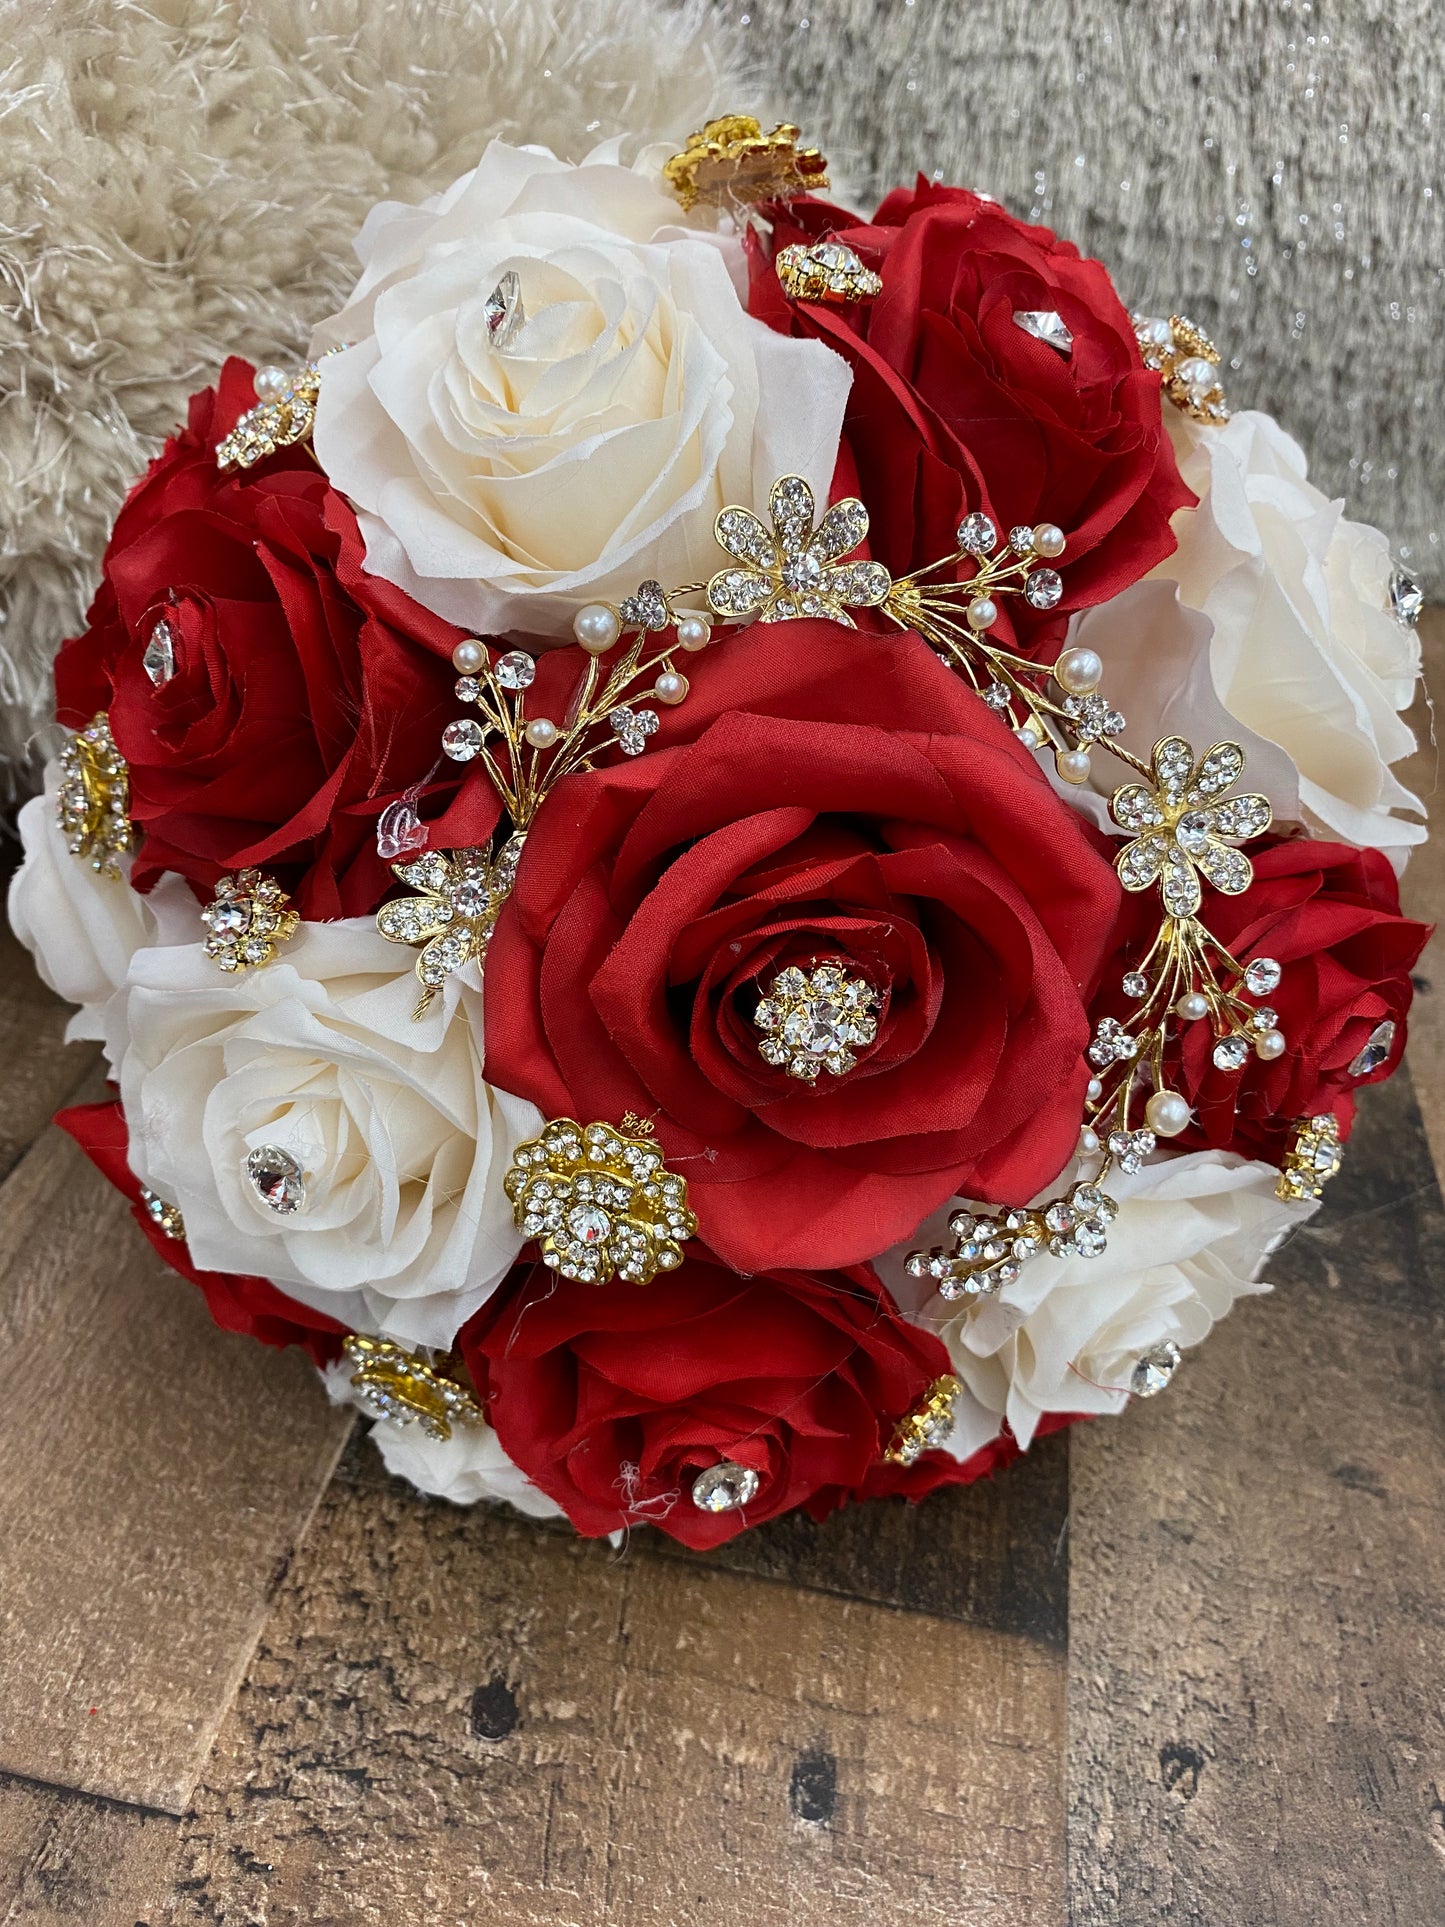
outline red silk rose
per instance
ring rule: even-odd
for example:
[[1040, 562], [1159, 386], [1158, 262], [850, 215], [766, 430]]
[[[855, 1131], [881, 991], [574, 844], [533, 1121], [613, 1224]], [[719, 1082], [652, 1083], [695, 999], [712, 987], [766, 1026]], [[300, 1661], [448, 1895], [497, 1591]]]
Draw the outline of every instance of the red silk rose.
[[[505, 1450], [585, 1535], [648, 1522], [694, 1548], [714, 1547], [751, 1525], [801, 1505], [818, 1517], [869, 1485], [898, 1420], [920, 1403], [930, 1384], [951, 1369], [939, 1337], [903, 1319], [872, 1271], [864, 1266], [828, 1276], [786, 1271], [741, 1278], [691, 1248], [682, 1270], [642, 1288], [615, 1283], [601, 1288], [563, 1284], [542, 1268], [518, 1270], [461, 1331], [459, 1348]], [[759, 1473], [757, 1497], [743, 1510], [714, 1513], [697, 1508], [689, 1493], [698, 1473], [726, 1459]], [[926, 1464], [947, 1456], [929, 1452], [913, 1470], [930, 1484]]]
[[[86, 633], [64, 645], [55, 666], [59, 719], [77, 728], [103, 709], [130, 771], [131, 816], [145, 835], [132, 876], [143, 890], [164, 870], [176, 870], [206, 894], [224, 872], [255, 863], [283, 882], [306, 918], [352, 917], [373, 910], [394, 882], [374, 846], [379, 811], [433, 768], [442, 727], [456, 712], [449, 655], [461, 633], [362, 568], [363, 544], [354, 516], [303, 447], [277, 453], [253, 471], [223, 476], [215, 465], [214, 445], [253, 399], [250, 368], [232, 359], [216, 387], [192, 398], [189, 426], [169, 442], [118, 516]], [[484, 840], [496, 819], [496, 803], [486, 786], [472, 785], [443, 832], [453, 845]], [[176, 673], [157, 687], [142, 664], [147, 642], [162, 616], [172, 631]], [[458, 772], [448, 763], [428, 795], [448, 798], [457, 788]]]
[[[1195, 1107], [1195, 1122], [1177, 1145], [1204, 1144], [1277, 1163], [1286, 1146], [1292, 1120], [1333, 1111], [1346, 1135], [1353, 1120], [1355, 1091], [1392, 1074], [1405, 1047], [1405, 1019], [1413, 994], [1410, 973], [1430, 932], [1427, 926], [1401, 916], [1397, 881], [1388, 860], [1378, 851], [1299, 837], [1263, 840], [1248, 846], [1255, 880], [1247, 894], [1233, 898], [1206, 888], [1199, 918], [1243, 965], [1259, 955], [1273, 957], [1282, 967], [1281, 982], [1266, 997], [1244, 1001], [1274, 1009], [1288, 1046], [1280, 1058], [1266, 1062], [1251, 1054], [1241, 1072], [1219, 1071], [1211, 1061], [1215, 1037], [1207, 1020], [1181, 1026], [1165, 1063], [1166, 1075]], [[1119, 974], [1149, 945], [1158, 906], [1147, 897], [1128, 899], [1121, 922], [1117, 963], [1109, 965], [1097, 1014], [1126, 1015], [1118, 997]], [[1348, 1067], [1378, 1025], [1389, 1019], [1397, 1028], [1386, 1062], [1364, 1076], [1350, 1076]]]
[[[1181, 479], [1161, 414], [1160, 377], [1143, 366], [1133, 327], [1104, 267], [1042, 227], [1027, 225], [984, 196], [922, 181], [887, 196], [870, 225], [821, 202], [801, 200], [775, 211], [774, 249], [832, 232], [882, 275], [883, 292], [871, 302], [846, 307], [790, 302], [768, 260], [754, 253], [751, 310], [780, 331], [816, 337], [845, 357], [855, 373], [844, 428], [859, 491], [871, 515], [870, 548], [897, 576], [949, 552], [963, 512], [982, 508], [1004, 536], [1014, 524], [1056, 523], [1064, 531], [1063, 598], [1054, 613], [1040, 617], [1014, 596], [1001, 601], [1000, 638], [1011, 624], [1026, 649], [1050, 659], [1069, 612], [1099, 604], [1135, 583], [1176, 547], [1168, 518], [1196, 499]], [[1068, 355], [1017, 325], [1014, 313], [1057, 313], [1073, 337]]]
[[169, 1237], [143, 1206], [140, 1185], [128, 1162], [128, 1127], [118, 1100], [72, 1106], [56, 1114], [54, 1122], [67, 1132], [109, 1181], [129, 1200], [135, 1219], [165, 1263], [201, 1290], [214, 1322], [223, 1329], [247, 1335], [274, 1347], [301, 1345], [319, 1367], [339, 1357], [346, 1328], [323, 1314], [288, 1298], [266, 1279], [249, 1275], [203, 1271], [191, 1263], [184, 1240]]
[[[487, 959], [487, 1076], [558, 1118], [651, 1118], [670, 1165], [687, 1177], [703, 1240], [736, 1269], [836, 1267], [865, 1260], [910, 1233], [928, 1212], [956, 1192], [987, 1199], [1025, 1201], [1056, 1175], [1074, 1148], [1088, 1073], [1082, 986], [1091, 983], [1120, 900], [1115, 874], [1012, 733], [915, 637], [863, 637], [817, 621], [731, 635], [699, 662], [694, 691], [643, 756], [567, 779], [541, 809]], [[876, 1040], [849, 1074], [808, 1087], [763, 1060], [753, 1016], [763, 989], [783, 968], [829, 958], [868, 980], [883, 1001]]]

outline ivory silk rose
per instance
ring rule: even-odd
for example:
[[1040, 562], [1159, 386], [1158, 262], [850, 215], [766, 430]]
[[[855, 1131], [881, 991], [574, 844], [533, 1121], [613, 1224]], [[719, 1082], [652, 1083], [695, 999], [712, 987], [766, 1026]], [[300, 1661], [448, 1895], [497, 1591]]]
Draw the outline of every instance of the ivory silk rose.
[[[1209, 1150], [1149, 1163], [1134, 1175], [1112, 1172], [1106, 1188], [1121, 1206], [1102, 1255], [1093, 1258], [1037, 1256], [992, 1299], [950, 1303], [928, 1294], [927, 1283], [907, 1276], [902, 1245], [879, 1261], [878, 1272], [905, 1310], [939, 1332], [973, 1402], [961, 1416], [976, 1429], [1001, 1419], [1025, 1449], [1053, 1416], [1121, 1411], [1129, 1400], [1131, 1373], [1141, 1354], [1169, 1341], [1186, 1348], [1201, 1343], [1240, 1296], [1269, 1289], [1257, 1280], [1268, 1257], [1317, 1207], [1284, 1204], [1274, 1195], [1275, 1167]], [[919, 1228], [914, 1246], [946, 1241], [946, 1211]]]
[[[369, 567], [442, 615], [475, 629], [569, 636], [576, 608], [596, 597], [618, 602], [648, 577], [672, 584], [706, 579], [719, 563], [711, 528], [725, 504], [762, 502], [780, 474], [800, 473], [825, 501], [835, 465], [849, 370], [822, 344], [787, 340], [747, 314], [739, 292], [746, 278], [738, 239], [688, 227], [660, 184], [655, 153], [626, 168], [611, 142], [579, 166], [493, 141], [475, 170], [420, 207], [383, 204], [368, 217], [357, 244], [364, 271], [348, 303], [317, 335], [321, 342], [354, 344], [325, 363], [314, 444], [328, 476], [360, 509]], [[515, 275], [525, 318], [510, 334], [492, 328], [487, 298]]]
[[[957, 1189], [1016, 1202], [1050, 1180], [1073, 1152], [1088, 1075], [1084, 1003], [1121, 895], [1113, 869], [1010, 730], [916, 638], [855, 635], [827, 622], [800, 621], [726, 638], [699, 660], [692, 693], [644, 756], [568, 778], [541, 808], [486, 962], [488, 1074], [553, 1117], [650, 1119], [670, 1166], [686, 1175], [703, 1242], [738, 1270], [833, 1267], [871, 1258]], [[836, 958], [880, 998], [877, 1036], [847, 1076], [808, 1088], [761, 1057], [754, 1011], [777, 973]]]
[[[449, 655], [460, 634], [363, 568], [356, 518], [303, 448], [282, 451], [255, 470], [223, 475], [216, 467], [215, 442], [254, 401], [250, 367], [231, 359], [216, 386], [193, 397], [188, 425], [173, 438], [129, 497], [116, 522], [85, 632], [62, 647], [56, 666], [58, 714], [76, 728], [104, 710], [129, 771], [131, 816], [142, 836], [132, 875], [142, 892], [167, 872], [182, 875], [206, 895], [224, 872], [257, 864], [282, 883], [305, 918], [355, 916], [375, 908], [393, 882], [375, 847], [375, 824], [381, 810], [437, 763], [436, 740], [455, 707]], [[462, 842], [484, 840], [498, 814], [494, 798], [473, 790], [465, 811], [444, 818], [438, 832]], [[425, 786], [428, 814], [438, 817], [457, 790], [458, 771], [446, 763]], [[147, 670], [146, 649], [162, 620], [170, 636], [172, 674]]]
[[[987, 197], [923, 181], [887, 196], [870, 222], [807, 198], [778, 211], [774, 247], [833, 231], [883, 278], [877, 300], [843, 308], [785, 299], [770, 261], [754, 251], [751, 303], [775, 328], [829, 344], [854, 371], [844, 430], [858, 489], [870, 512], [872, 553], [899, 575], [953, 549], [955, 528], [965, 510], [984, 509], [1003, 533], [1016, 524], [1054, 523], [1064, 530], [1063, 597], [1057, 609], [1041, 616], [1013, 597], [1003, 604], [996, 633], [1052, 660], [1068, 612], [1103, 602], [1134, 582], [1175, 547], [1169, 517], [1192, 502], [1161, 420], [1158, 377], [1143, 367], [1130, 319], [1104, 268], [1044, 228], [1021, 222]], [[1020, 325], [1015, 315], [1056, 315], [1072, 337], [1067, 354]]]
[[[1389, 767], [1415, 748], [1414, 736], [1399, 713], [1412, 702], [1420, 669], [1419, 639], [1390, 614], [1388, 590], [1392, 566], [1387, 539], [1377, 530], [1352, 520], [1309, 481], [1304, 451], [1270, 416], [1244, 411], [1224, 426], [1201, 426], [1172, 408], [1166, 410], [1184, 477], [1199, 498], [1198, 510], [1174, 518], [1178, 546], [1156, 573], [1178, 584], [1183, 603], [1203, 612], [1214, 626], [1207, 659], [1215, 693], [1229, 715], [1288, 754], [1298, 771], [1299, 798], [1315, 823], [1344, 842], [1384, 849], [1398, 867], [1426, 833], [1424, 822], [1409, 820], [1423, 809]], [[1131, 694], [1131, 722], [1146, 717]]]
[[[492, 1088], [482, 1077], [480, 991], [454, 974], [424, 1017], [414, 1021], [415, 979], [369, 921], [306, 925], [274, 961], [239, 978], [224, 976], [197, 945], [137, 953], [125, 989], [106, 1009], [135, 1174], [183, 1213], [190, 1256], [199, 1268], [260, 1274], [351, 1329], [382, 1334], [406, 1343], [445, 1347], [513, 1262], [521, 1245], [502, 1183], [516, 1145], [542, 1123], [532, 1104]], [[307, 1175], [304, 1207], [281, 1216], [264, 1202], [245, 1172], [248, 1155], [263, 1146], [280, 1147]]]

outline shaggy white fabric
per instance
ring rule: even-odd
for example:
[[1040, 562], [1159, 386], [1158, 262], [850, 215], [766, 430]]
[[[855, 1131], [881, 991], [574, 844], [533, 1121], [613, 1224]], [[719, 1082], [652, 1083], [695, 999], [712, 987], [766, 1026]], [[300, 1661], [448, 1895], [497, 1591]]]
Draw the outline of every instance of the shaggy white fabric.
[[12, 787], [37, 782], [51, 658], [61, 638], [77, 629], [94, 588], [105, 536], [126, 488], [228, 351], [263, 360], [302, 351], [315, 320], [339, 306], [357, 271], [350, 244], [369, 206], [385, 195], [413, 199], [442, 187], [473, 163], [491, 136], [548, 144], [573, 159], [615, 132], [681, 138], [719, 103], [747, 97], [747, 82], [720, 80], [734, 37], [695, 0], [134, 0], [130, 0], [0, 0], [0, 672], [0, 759]]

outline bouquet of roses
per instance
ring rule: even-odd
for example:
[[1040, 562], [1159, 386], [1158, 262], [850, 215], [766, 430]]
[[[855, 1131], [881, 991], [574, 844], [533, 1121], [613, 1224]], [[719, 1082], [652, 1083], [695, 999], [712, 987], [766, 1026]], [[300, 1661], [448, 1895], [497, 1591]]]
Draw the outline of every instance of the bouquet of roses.
[[1423, 830], [1389, 765], [1409, 751], [1419, 592], [1384, 541], [1310, 486], [1300, 450], [1267, 415], [1229, 412], [1219, 352], [1184, 316], [1130, 316], [1102, 267], [983, 196], [919, 180], [863, 219], [828, 200], [824, 159], [790, 128], [730, 117], [670, 155], [603, 147], [580, 166], [500, 144], [434, 202], [376, 207], [359, 236], [360, 281], [297, 369], [227, 363], [120, 511], [87, 628], [57, 659], [57, 714], [71, 734], [23, 822], [11, 917], [84, 1036], [102, 1039], [117, 1096], [61, 1118], [223, 1327], [310, 1350], [333, 1393], [369, 1413], [387, 1463], [428, 1492], [562, 1513], [589, 1535], [645, 1521], [700, 1546], [788, 1510], [974, 1480], [1053, 1428], [1158, 1392], [1314, 1204], [1339, 1162], [1359, 1090], [1398, 1064], [1422, 927], [1401, 917], [1395, 874]]

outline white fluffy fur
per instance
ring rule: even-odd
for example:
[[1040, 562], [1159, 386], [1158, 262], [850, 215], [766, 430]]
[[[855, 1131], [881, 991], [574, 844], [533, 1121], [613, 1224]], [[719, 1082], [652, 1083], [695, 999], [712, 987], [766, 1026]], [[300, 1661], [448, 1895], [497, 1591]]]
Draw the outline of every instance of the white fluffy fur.
[[0, 779], [28, 786], [42, 740], [54, 648], [82, 622], [110, 523], [128, 485], [229, 351], [263, 360], [303, 349], [315, 318], [334, 309], [356, 273], [349, 242], [373, 201], [426, 194], [469, 167], [490, 136], [543, 143], [572, 158], [616, 131], [682, 139], [719, 102], [747, 99], [732, 40], [695, 0], [194, 0], [0, 0], [0, 577]]

